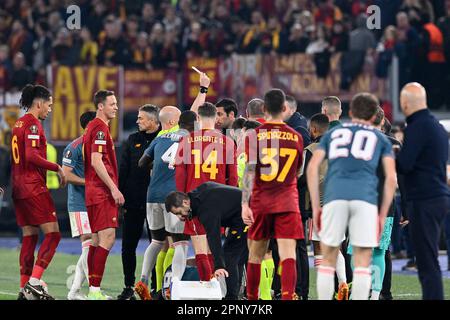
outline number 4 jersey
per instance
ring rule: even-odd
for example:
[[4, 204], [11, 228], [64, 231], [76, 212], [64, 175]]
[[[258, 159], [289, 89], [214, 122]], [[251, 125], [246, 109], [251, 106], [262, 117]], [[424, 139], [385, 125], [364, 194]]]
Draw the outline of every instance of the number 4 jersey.
[[297, 185], [297, 174], [302, 163], [303, 145], [302, 137], [293, 129], [284, 123], [280, 122], [267, 122], [256, 129], [247, 133], [245, 143], [247, 159], [250, 164], [256, 164], [255, 180], [250, 202], [251, 210], [265, 214], [271, 214], [293, 212], [299, 212], [299, 205]]
[[324, 200], [324, 204], [334, 200], [359, 200], [378, 205], [378, 191], [377, 193], [378, 180], [376, 172], [381, 159], [386, 156], [393, 157], [392, 146], [390, 142], [385, 135], [371, 126], [354, 123], [348, 123], [326, 133], [321, 140], [318, 148], [325, 151], [328, 162], [328, 171], [325, 179]]

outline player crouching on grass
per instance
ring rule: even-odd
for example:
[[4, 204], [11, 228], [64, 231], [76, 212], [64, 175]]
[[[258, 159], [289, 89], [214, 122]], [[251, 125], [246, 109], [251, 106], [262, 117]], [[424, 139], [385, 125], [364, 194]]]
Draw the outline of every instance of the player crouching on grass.
[[[22, 229], [23, 236], [20, 257], [20, 291], [18, 300], [55, 300], [46, 291], [40, 279], [52, 260], [61, 237], [57, 220], [54, 204], [46, 185], [46, 170], [58, 172], [61, 187], [65, 187], [66, 181], [65, 174], [60, 166], [46, 160], [47, 141], [40, 121], [45, 120], [51, 111], [52, 99], [50, 91], [43, 86], [28, 84], [22, 91], [20, 106], [26, 110], [26, 114], [17, 120], [13, 129], [11, 142], [12, 150], [12, 182], [13, 192], [12, 196], [15, 208], [17, 223]], [[39, 250], [36, 263], [34, 263], [34, 252], [38, 240], [39, 228], [44, 232], [45, 236]]]

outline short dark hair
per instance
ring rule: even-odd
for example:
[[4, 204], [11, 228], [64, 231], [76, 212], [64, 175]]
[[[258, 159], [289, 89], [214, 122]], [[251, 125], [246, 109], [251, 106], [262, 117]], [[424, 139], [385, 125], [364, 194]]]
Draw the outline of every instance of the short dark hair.
[[190, 131], [188, 132], [194, 131], [195, 122], [197, 121], [197, 115], [194, 111], [188, 110], [182, 112], [179, 118], [179, 124], [180, 128], [184, 129]]
[[232, 99], [228, 98], [224, 98], [215, 104], [216, 108], [223, 107], [226, 114], [229, 116], [230, 112], [234, 112], [234, 116], [237, 117], [238, 112], [237, 103]]
[[341, 106], [341, 102], [339, 98], [336, 96], [326, 96], [322, 101], [322, 105], [330, 105]]
[[264, 102], [263, 100], [258, 98], [253, 98], [255, 99], [250, 100], [247, 105], [247, 112], [248, 116], [264, 116]]
[[382, 122], [385, 117], [385, 115], [383, 109], [379, 106], [378, 106], [375, 119], [374, 118], [373, 125], [375, 126], [379, 126]]
[[232, 129], [236, 130], [237, 129], [242, 129], [244, 126], [244, 124], [247, 120], [244, 118], [240, 117], [238, 118], [234, 121], [232, 125]]
[[34, 99], [42, 99], [46, 101], [50, 100], [51, 94], [51, 92], [45, 87], [41, 85], [37, 85], [27, 84], [22, 90], [21, 97], [19, 102], [20, 106], [26, 110], [27, 110], [32, 106]]
[[294, 97], [290, 95], [286, 95], [286, 100], [289, 104], [289, 106], [292, 110], [297, 111], [297, 101]]
[[255, 129], [259, 127], [260, 125], [261, 127], [261, 123], [257, 121], [251, 120], [247, 120], [247, 122], [246, 120], [243, 127], [247, 130], [254, 129]]
[[139, 111], [142, 111], [147, 113], [151, 115], [158, 121], [159, 108], [157, 106], [150, 104], [145, 104], [139, 108]]
[[109, 90], [99, 90], [94, 94], [94, 98], [93, 100], [95, 108], [98, 109], [98, 105], [99, 103], [103, 103], [105, 102], [107, 97], [110, 96], [114, 95], [114, 92]]
[[217, 109], [214, 105], [214, 104], [207, 102], [206, 102], [198, 108], [198, 114], [200, 117], [211, 118], [215, 118], [217, 114]]
[[329, 126], [329, 119], [326, 115], [321, 113], [316, 113], [318, 114], [313, 115], [310, 120], [310, 126], [314, 126], [319, 128], [319, 130], [324, 132], [328, 130]]
[[81, 127], [84, 129], [87, 127], [88, 123], [94, 119], [95, 119], [96, 116], [96, 112], [94, 111], [86, 111], [81, 115], [79, 120], [80, 122]]
[[173, 207], [177, 208], [182, 206], [183, 202], [183, 200], [185, 200], [189, 199], [188, 195], [185, 193], [177, 191], [172, 191], [174, 192], [169, 193], [165, 200], [165, 207], [167, 212], [171, 212], [171, 210]]
[[284, 104], [286, 100], [286, 98], [285, 94], [282, 90], [278, 89], [270, 89], [264, 96], [264, 102], [266, 109], [267, 112], [272, 115], [277, 115], [282, 113]]
[[368, 121], [376, 114], [378, 106], [379, 106], [379, 102], [378, 98], [374, 95], [370, 93], [359, 93], [354, 96], [351, 101], [350, 106], [350, 110], [355, 118]]
[[393, 134], [392, 125], [390, 121], [386, 118], [385, 117], [385, 121], [382, 128], [383, 133], [387, 134], [385, 135], [389, 135]]

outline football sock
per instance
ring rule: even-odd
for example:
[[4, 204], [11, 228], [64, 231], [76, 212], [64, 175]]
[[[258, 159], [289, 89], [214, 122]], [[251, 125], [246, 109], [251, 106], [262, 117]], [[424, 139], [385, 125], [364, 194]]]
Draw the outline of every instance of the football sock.
[[93, 270], [92, 274], [90, 271], [90, 285], [93, 287], [100, 287], [104, 272], [107, 259], [110, 251], [100, 246], [98, 246], [95, 251], [95, 254], [93, 264]]
[[258, 293], [259, 283], [261, 275], [261, 264], [257, 264], [248, 262], [247, 267], [247, 296], [248, 300], [257, 300], [258, 298]]
[[335, 268], [321, 265], [319, 265], [317, 269], [317, 291], [319, 300], [332, 300], [333, 297], [335, 284], [334, 281]]
[[163, 266], [167, 251], [160, 251], [157, 257], [156, 266], [155, 265], [156, 279], [156, 290], [157, 292], [161, 290], [162, 289], [163, 273]]
[[281, 263], [282, 265], [281, 284], [282, 300], [292, 300], [294, 295], [297, 279], [296, 260], [291, 258], [283, 260]]
[[275, 267], [273, 258], [270, 258], [265, 260], [266, 268], [268, 270], [269, 278], [269, 289], [271, 289], [273, 284], [274, 276]]
[[167, 251], [167, 253], [163, 263], [163, 276], [170, 265], [171, 266], [172, 263], [175, 250], [173, 247], [169, 247], [169, 248]]
[[354, 300], [368, 300], [371, 284], [371, 272], [370, 268], [366, 268], [356, 267], [353, 274], [352, 288], [351, 299]]
[[82, 255], [81, 253], [82, 261], [82, 265], [84, 274], [86, 279], [90, 278], [89, 277], [88, 260], [88, 256], [91, 244], [92, 244], [92, 239], [91, 241], [90, 239], [83, 242], [82, 243]]
[[346, 274], [345, 262], [345, 259], [341, 251], [339, 250], [336, 263], [336, 272], [339, 284], [348, 282], [347, 281]]
[[94, 268], [93, 269], [94, 258], [97, 247], [91, 244], [89, 247], [88, 255], [87, 259], [88, 271], [88, 276], [89, 286], [92, 286], [91, 281], [91, 275], [93, 274]]
[[263, 260], [261, 264], [261, 271], [259, 289], [259, 298], [262, 300], [271, 300], [270, 286], [270, 282], [269, 278], [270, 276], [269, 271], [267, 267], [266, 260]]
[[38, 239], [38, 235], [31, 235], [29, 236], [23, 236], [22, 243], [19, 260], [20, 266], [20, 288], [23, 288], [27, 282], [28, 282], [33, 270], [34, 260], [34, 253], [37, 243]]
[[378, 300], [382, 288], [385, 271], [386, 264], [385, 263], [385, 250], [374, 249], [372, 259], [372, 291], [371, 300]]
[[323, 259], [323, 256], [321, 255], [316, 255], [314, 258], [314, 267], [317, 268], [318, 268], [318, 266], [322, 263]]
[[186, 241], [182, 241], [174, 243], [174, 254], [172, 264], [172, 276], [177, 278], [181, 280], [183, 276], [184, 272], [186, 268], [186, 264], [188, 248], [188, 242]]
[[72, 285], [70, 289], [70, 292], [74, 292], [79, 291], [85, 279], [85, 276], [83, 268], [83, 255], [80, 255], [76, 265], [75, 272]]
[[40, 285], [40, 280], [45, 270], [48, 266], [52, 259], [56, 251], [58, 245], [62, 235], [58, 232], [51, 232], [46, 234], [44, 239], [39, 249], [37, 257], [37, 261], [33, 268], [33, 270], [29, 282], [33, 285]]
[[210, 281], [211, 270], [207, 255], [205, 254], [197, 254], [195, 257], [197, 267], [200, 279], [200, 281]]
[[215, 264], [214, 257], [210, 252], [208, 255], [208, 259], [210, 266], [211, 270], [212, 274], [211, 272], [211, 278], [214, 274], [215, 268]]
[[152, 241], [148, 246], [144, 254], [144, 255], [141, 274], [141, 281], [147, 285], [148, 285], [149, 281], [148, 280], [150, 276], [150, 274], [155, 266], [157, 258], [158, 255], [165, 242], [156, 240], [152, 240]]

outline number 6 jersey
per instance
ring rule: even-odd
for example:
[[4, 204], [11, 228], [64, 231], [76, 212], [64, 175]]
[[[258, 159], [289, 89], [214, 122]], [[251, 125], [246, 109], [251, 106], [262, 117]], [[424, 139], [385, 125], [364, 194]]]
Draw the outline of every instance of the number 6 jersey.
[[253, 131], [247, 131], [245, 142], [246, 155], [249, 164], [256, 164], [255, 180], [250, 201], [250, 206], [253, 211], [265, 214], [271, 214], [291, 212], [299, 212], [299, 205], [297, 185], [297, 174], [302, 163], [303, 145], [302, 137], [293, 129], [284, 123], [280, 122], [267, 122]]
[[347, 123], [326, 133], [321, 140], [318, 148], [325, 151], [328, 162], [328, 171], [325, 179], [324, 198], [324, 205], [334, 200], [359, 200], [378, 205], [378, 180], [376, 172], [381, 159], [386, 156], [394, 157], [391, 144], [385, 135], [371, 126], [355, 123]]

